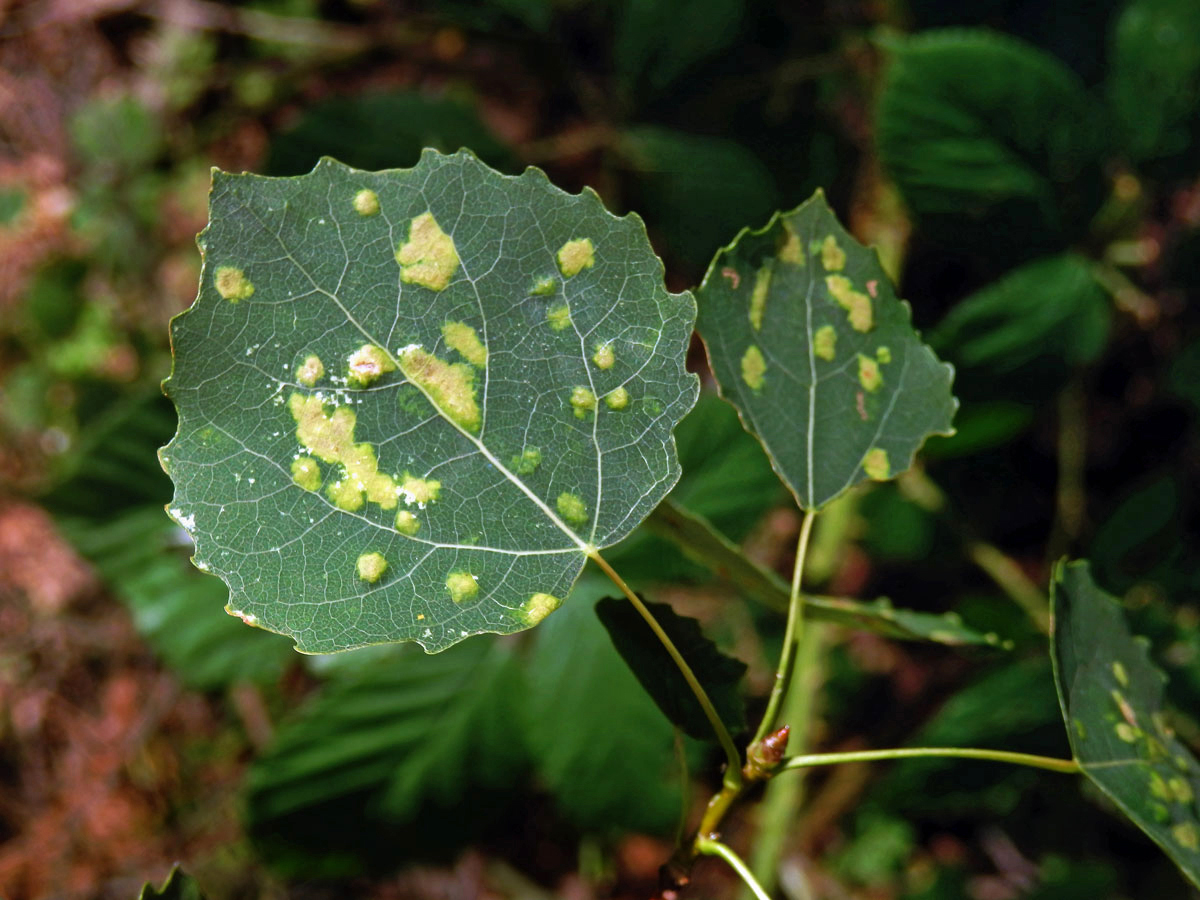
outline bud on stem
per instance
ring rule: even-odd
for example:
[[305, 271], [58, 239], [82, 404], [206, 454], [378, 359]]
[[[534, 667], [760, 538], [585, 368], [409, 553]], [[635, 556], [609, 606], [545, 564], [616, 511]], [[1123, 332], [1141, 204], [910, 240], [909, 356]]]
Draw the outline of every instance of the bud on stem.
[[749, 781], [762, 780], [768, 778], [781, 763], [786, 753], [790, 730], [790, 726], [784, 725], [750, 745], [747, 752], [747, 761], [743, 770], [744, 777]]

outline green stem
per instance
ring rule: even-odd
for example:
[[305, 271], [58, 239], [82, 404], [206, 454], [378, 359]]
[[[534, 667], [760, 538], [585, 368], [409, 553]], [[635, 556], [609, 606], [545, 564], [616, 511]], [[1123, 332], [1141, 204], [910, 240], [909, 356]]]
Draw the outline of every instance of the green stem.
[[720, 718], [710, 699], [691, 668], [651, 612], [620, 576], [597, 551], [593, 550], [588, 556], [607, 575], [630, 602], [646, 622], [677, 666], [700, 705], [727, 757], [728, 765], [725, 775], [726, 783], [741, 784], [741, 757], [725, 725]]
[[789, 601], [789, 607], [782, 651], [773, 686], [764, 714], [751, 743], [757, 743], [774, 728], [779, 709], [791, 679], [798, 635], [803, 627], [804, 610], [800, 591], [806, 554], [814, 520], [816, 516], [816, 510], [806, 510], [798, 538]]
[[[805, 773], [802, 769], [783, 777], [774, 777], [768, 782], [759, 815], [759, 829], [750, 858], [751, 868], [765, 889], [774, 890], [778, 877], [779, 865], [800, 806], [804, 799]], [[823, 652], [823, 629], [815, 623], [808, 623], [800, 640], [795, 667], [784, 703], [782, 718], [791, 728], [787, 747], [801, 753], [809, 744], [817, 715], [818, 698], [824, 675], [822, 663]], [[829, 524], [822, 518], [822, 529]]]
[[753, 893], [757, 900], [771, 900], [770, 896], [757, 881], [747, 865], [730, 847], [710, 838], [702, 838], [697, 841], [696, 848], [701, 854], [722, 857], [740, 877]]
[[1073, 759], [1062, 759], [1017, 752], [972, 748], [927, 748], [903, 748], [804, 755], [789, 758], [782, 764], [781, 769], [793, 769], [845, 763], [915, 758], [963, 758], [978, 759], [1022, 765], [1061, 773], [1074, 774], [1080, 772], [1080, 765]]

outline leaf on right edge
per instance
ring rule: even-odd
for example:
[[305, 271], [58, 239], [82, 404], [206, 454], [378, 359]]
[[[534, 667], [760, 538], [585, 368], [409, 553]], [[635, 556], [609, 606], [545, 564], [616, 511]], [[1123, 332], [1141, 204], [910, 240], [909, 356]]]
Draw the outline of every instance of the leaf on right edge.
[[1146, 641], [1132, 636], [1117, 600], [1094, 585], [1087, 562], [1062, 563], [1056, 567], [1052, 590], [1053, 629], [1051, 638], [1055, 680], [1073, 754], [1087, 777], [1123, 811], [1128, 818], [1160, 846], [1193, 884], [1200, 885], [1200, 822], [1195, 798], [1200, 791], [1200, 765], [1169, 727], [1163, 707], [1164, 676], [1150, 659]]
[[919, 446], [932, 434], [953, 434], [952, 419], [958, 403], [951, 393], [952, 367], [939, 361], [911, 327], [911, 309], [898, 298], [875, 253], [852, 239], [819, 193], [794, 211], [776, 215], [761, 231], [744, 231], [716, 256], [697, 294], [699, 309], [698, 327], [723, 396], [737, 408], [746, 427], [760, 439], [775, 468], [805, 510], [817, 510], [863, 479], [887, 480], [908, 468]]
[[[665, 716], [690, 736], [702, 740], [713, 739], [712, 727], [682, 674], [632, 604], [624, 598], [609, 597], [598, 601], [596, 612], [618, 652]], [[692, 669], [711, 700], [719, 717], [733, 735], [745, 729], [745, 713], [739, 683], [747, 668], [745, 664], [722, 653], [703, 633], [697, 620], [679, 615], [668, 604], [643, 601]]]

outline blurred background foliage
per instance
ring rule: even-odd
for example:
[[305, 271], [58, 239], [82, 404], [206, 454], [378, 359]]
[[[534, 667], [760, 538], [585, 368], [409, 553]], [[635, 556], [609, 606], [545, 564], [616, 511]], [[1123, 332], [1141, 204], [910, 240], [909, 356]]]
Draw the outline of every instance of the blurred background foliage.
[[[187, 538], [161, 513], [171, 491], [153, 452], [172, 435], [175, 415], [156, 387], [169, 368], [166, 322], [194, 297], [210, 166], [283, 175], [305, 172], [325, 153], [362, 168], [408, 167], [423, 146], [470, 149], [505, 172], [536, 164], [569, 191], [592, 185], [612, 208], [642, 215], [675, 290], [698, 284], [715, 249], [821, 186], [860, 239], [876, 245], [933, 346], [957, 366], [958, 435], [929, 442], [922, 472], [851, 495], [820, 520], [810, 567], [813, 589], [956, 615], [1012, 644], [1012, 650], [960, 652], [826, 627], [809, 747], [826, 750], [941, 742], [1066, 754], [1040, 624], [1049, 563], [1065, 552], [1091, 558], [1098, 581], [1119, 596], [1165, 669], [1181, 735], [1198, 746], [1200, 698], [1200, 313], [1200, 8], [1194, 1], [892, 0], [263, 0], [227, 5], [201, 0], [31, 0], [0, 4], [0, 890], [5, 897], [128, 897], [182, 859], [212, 897], [634, 897], [647, 895], [669, 850], [683, 798], [700, 801], [717, 778], [712, 747], [681, 741], [621, 660], [592, 609], [606, 588], [586, 579], [566, 606], [531, 634], [472, 641], [434, 659], [406, 647], [302, 659], [284, 641], [223, 614], [224, 586], [189, 566]], [[1193, 897], [1168, 861], [1093, 792], [1069, 779], [977, 763], [928, 760], [826, 771], [731, 823], [729, 841], [748, 849], [760, 822], [778, 821], [780, 896], [926, 900]], [[710, 520], [760, 562], [786, 573], [797, 520], [762, 453], [723, 403], [707, 393], [679, 433], [685, 475], [673, 499]], [[751, 712], [760, 708], [780, 639], [780, 617], [746, 603], [653, 535], [637, 532], [611, 559], [638, 588], [703, 622], [706, 633], [747, 665]], [[700, 867], [695, 896], [733, 897], [739, 890], [716, 866]]]

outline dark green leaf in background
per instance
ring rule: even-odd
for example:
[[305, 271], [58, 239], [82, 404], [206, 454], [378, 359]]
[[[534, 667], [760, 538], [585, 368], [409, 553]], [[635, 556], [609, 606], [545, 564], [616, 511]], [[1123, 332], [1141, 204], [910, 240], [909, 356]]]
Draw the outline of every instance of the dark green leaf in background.
[[473, 634], [528, 629], [558, 606], [582, 568], [587, 550], [619, 542], [666, 496], [679, 474], [671, 431], [695, 401], [698, 380], [682, 368], [695, 310], [689, 294], [669, 294], [639, 218], [608, 215], [593, 192], [567, 196], [533, 168], [518, 177], [501, 177], [465, 151], [450, 157], [428, 150], [416, 168], [367, 174], [328, 160], [301, 178], [215, 175], [200, 297], [173, 325], [174, 371], [165, 386], [181, 413], [178, 435], [160, 454], [177, 487], [170, 514], [197, 539], [196, 562], [229, 583], [231, 611], [262, 627], [290, 635], [305, 652], [328, 652], [388, 641], [413, 640], [433, 652]]
[[944, 30], [924, 33], [896, 43], [876, 116], [879, 156], [923, 228], [959, 243], [977, 244], [993, 252], [1037, 253], [1038, 248], [1061, 247], [1080, 233], [1106, 194], [1100, 167], [1106, 143], [1102, 113], [1078, 77], [1052, 56], [1015, 39], [984, 30]]
[[985, 367], [998, 372], [1010, 371], [1042, 355], [1077, 365], [1093, 361], [1103, 352], [1110, 328], [1111, 301], [1092, 273], [1094, 264], [1082, 256], [1070, 253], [1040, 259], [1022, 266], [957, 304], [928, 336], [932, 347], [965, 367]]
[[774, 217], [761, 231], [744, 231], [714, 259], [699, 290], [699, 329], [723, 396], [737, 408], [748, 430], [760, 438], [775, 468], [803, 508], [817, 510], [863, 479], [887, 480], [908, 468], [917, 450], [930, 434], [948, 434], [957, 404], [950, 391], [953, 370], [934, 356], [911, 327], [911, 308], [897, 298], [875, 252], [860, 245], [846, 232], [819, 193], [794, 211]]
[[[1126, 150], [1135, 161], [1160, 159], [1193, 152], [1200, 128], [1200, 5], [1193, 0], [1132, 0], [1118, 18], [1112, 33], [1110, 56], [1112, 66], [1107, 79], [1108, 96]], [[1188, 162], [1194, 173], [1195, 157]]]
[[511, 161], [507, 149], [483, 123], [471, 104], [455, 98], [432, 96], [415, 91], [395, 91], [337, 98], [309, 105], [295, 124], [273, 137], [265, 166], [268, 175], [300, 175], [309, 172], [323, 156], [332, 156], [355, 168], [374, 170], [414, 164], [426, 146], [449, 153], [467, 146], [487, 164], [503, 168]]
[[745, 0], [618, 0], [614, 4], [616, 15], [616, 26], [613, 42], [614, 66], [620, 81], [627, 91], [636, 92], [661, 90], [694, 65], [720, 52], [736, 39]]
[[734, 141], [691, 134], [645, 124], [624, 130], [617, 148], [631, 176], [631, 203], [650, 223], [657, 223], [656, 233], [684, 262], [698, 271], [710, 260], [713, 250], [747, 221], [763, 221], [776, 207], [776, 188], [770, 171], [754, 153]]
[[1053, 618], [1052, 646], [1055, 676], [1061, 706], [1073, 752], [1085, 775], [1172, 858], [1192, 884], [1200, 885], [1200, 818], [1197, 813], [1197, 794], [1200, 790], [1200, 765], [1185, 745], [1174, 736], [1163, 707], [1164, 676], [1150, 658], [1146, 641], [1132, 637], [1118, 601], [1094, 585], [1086, 562], [1061, 563], [1056, 567], [1052, 588]]
[[188, 562], [184, 551], [191, 546], [187, 535], [163, 515], [160, 505], [135, 509], [103, 522], [76, 518], [59, 518], [63, 533], [96, 568], [120, 600], [128, 606], [138, 631], [187, 686], [206, 690], [217, 689], [241, 681], [266, 683], [275, 681], [294, 657], [290, 643], [276, 635], [246, 628], [223, 612], [227, 591], [221, 583], [196, 571]]
[[[712, 727], [683, 676], [645, 621], [627, 599], [608, 597], [597, 603], [596, 612], [618, 652], [668, 720], [692, 737], [703, 740], [713, 739]], [[724, 654], [704, 635], [698, 620], [681, 616], [665, 603], [646, 602], [647, 607], [690, 666], [731, 734], [738, 734], [745, 729], [745, 713], [740, 684], [747, 665]]]
[[581, 828], [604, 832], [625, 829], [665, 834], [678, 819], [681, 799], [673, 730], [620, 657], [593, 610], [596, 601], [613, 589], [609, 582], [584, 576], [564, 608], [536, 631], [529, 661], [525, 732], [531, 758], [536, 760], [538, 779], [551, 791], [562, 815]]
[[[270, 849], [310, 845], [309, 835], [322, 844], [335, 838], [334, 845], [309, 847], [324, 853], [369, 856], [388, 835], [407, 834], [420, 853], [467, 843], [490, 812], [469, 800], [475, 792], [511, 790], [525, 763], [524, 748], [512, 725], [521, 715], [522, 675], [509, 647], [499, 642], [469, 642], [431, 659], [406, 648], [327, 684], [317, 698], [281, 727], [272, 746], [251, 767], [247, 782], [248, 823], [252, 833]], [[470, 823], [461, 818], [470, 809]]]

